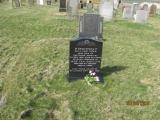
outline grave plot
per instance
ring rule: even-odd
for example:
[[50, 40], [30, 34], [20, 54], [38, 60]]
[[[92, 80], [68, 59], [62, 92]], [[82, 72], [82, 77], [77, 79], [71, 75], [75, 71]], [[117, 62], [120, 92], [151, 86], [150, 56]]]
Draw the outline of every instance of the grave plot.
[[103, 19], [99, 15], [93, 14], [85, 14], [85, 15], [81, 17], [80, 21], [79, 32], [79, 38], [70, 41], [70, 47], [69, 66], [69, 79], [77, 79], [84, 78], [88, 73], [89, 75], [89, 71], [94, 71], [98, 77], [99, 75], [100, 77], [100, 71], [102, 52], [103, 43], [102, 39]]

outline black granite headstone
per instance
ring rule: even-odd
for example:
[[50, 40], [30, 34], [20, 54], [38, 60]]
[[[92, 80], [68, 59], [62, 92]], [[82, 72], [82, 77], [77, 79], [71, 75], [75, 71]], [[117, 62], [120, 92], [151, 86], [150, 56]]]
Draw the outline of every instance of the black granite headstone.
[[78, 39], [70, 41], [70, 48], [69, 65], [69, 79], [71, 80], [83, 78], [85, 76], [89, 73], [89, 70], [94, 70], [98, 76], [99, 72], [100, 74], [100, 67], [101, 63], [102, 49], [103, 43], [102, 41], [97, 39], [98, 38], [78, 38]]
[[66, 12], [66, 0], [60, 0], [60, 3], [59, 12]]

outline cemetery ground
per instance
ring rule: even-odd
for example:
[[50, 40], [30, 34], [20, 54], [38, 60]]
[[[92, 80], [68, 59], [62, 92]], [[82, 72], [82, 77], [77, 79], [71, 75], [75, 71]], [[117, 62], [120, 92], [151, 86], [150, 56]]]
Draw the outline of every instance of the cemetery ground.
[[[45, 120], [49, 119], [64, 120], [158, 120], [160, 117], [160, 31], [160, 17], [153, 17], [149, 19], [148, 23], [144, 24], [139, 24], [135, 23], [130, 20], [123, 20], [119, 15], [111, 22], [104, 22], [104, 36], [102, 60], [102, 71], [104, 79], [104, 83], [93, 84], [92, 86], [88, 86], [85, 80], [79, 80], [72, 82], [68, 82], [67, 77], [68, 71], [69, 41], [78, 34], [78, 22], [75, 20], [69, 20], [58, 12], [58, 8], [54, 6], [46, 7], [25, 7], [14, 9], [4, 4], [0, 6], [0, 99], [0, 120], [16, 120], [21, 118], [31, 120]], [[136, 103], [137, 101], [141, 101], [139, 106]]]

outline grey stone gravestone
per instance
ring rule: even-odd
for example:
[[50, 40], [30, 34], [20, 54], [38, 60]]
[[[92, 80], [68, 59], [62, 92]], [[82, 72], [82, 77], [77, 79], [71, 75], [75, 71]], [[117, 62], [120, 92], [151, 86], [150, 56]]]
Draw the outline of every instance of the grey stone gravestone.
[[136, 11], [140, 9], [139, 4], [137, 3], [133, 3], [131, 9], [132, 15], [133, 17], [136, 13]]
[[148, 16], [148, 12], [145, 10], [137, 10], [137, 11], [134, 17], [135, 17], [135, 22], [140, 23], [146, 23], [147, 21]]
[[102, 45], [103, 47], [102, 36], [103, 18], [96, 14], [83, 14], [85, 15], [80, 18], [79, 38], [75, 39], [70, 41], [70, 47], [69, 66], [69, 80], [79, 79], [85, 77], [89, 72], [91, 70], [95, 71], [97, 76], [100, 76], [100, 69], [102, 53]]
[[108, 21], [112, 20], [113, 16], [113, 6], [114, 8], [113, 3], [112, 1], [105, 1], [100, 4], [99, 12], [102, 17], [103, 17], [105, 21]]
[[123, 11], [123, 17], [124, 19], [128, 19], [132, 18], [132, 15], [131, 6], [126, 6]]
[[143, 10], [148, 11], [149, 9], [149, 8], [148, 4], [144, 4], [142, 7]]
[[69, 16], [77, 16], [78, 14], [78, 10], [79, 0], [71, 0], [67, 1], [67, 11]]
[[100, 17], [100, 15], [94, 14], [83, 14], [85, 15], [80, 17], [79, 32], [79, 37], [95, 37], [97, 36], [98, 38], [102, 38], [103, 28], [103, 17]]
[[66, 12], [66, 0], [60, 0], [59, 12]]

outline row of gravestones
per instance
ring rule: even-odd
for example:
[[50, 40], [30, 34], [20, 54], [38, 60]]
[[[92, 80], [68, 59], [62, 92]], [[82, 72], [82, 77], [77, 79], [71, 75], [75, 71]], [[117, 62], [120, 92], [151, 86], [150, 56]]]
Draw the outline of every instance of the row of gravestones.
[[52, 5], [50, 4], [55, 3], [58, 1], [56, 0], [29, 0], [25, 1], [25, 3], [22, 2], [24, 1], [18, 0], [12, 0], [12, 6], [14, 7], [18, 7], [22, 6], [26, 4], [26, 2], [27, 2], [29, 6], [38, 5], [45, 5], [43, 4]]
[[149, 16], [154, 16], [156, 15], [157, 7], [156, 5], [152, 4], [149, 6], [146, 4], [145, 4], [141, 6], [141, 5], [137, 3], [132, 3], [134, 4], [129, 4], [125, 5], [122, 7], [123, 13], [123, 18], [128, 19], [134, 18], [135, 22], [141, 23], [145, 23], [147, 20]]
[[60, 0], [60, 4], [59, 9], [60, 12], [68, 12], [68, 14], [73, 16], [78, 15], [78, 11], [81, 7], [81, 9], [85, 7], [87, 7], [87, 11], [90, 12], [92, 12], [93, 6], [93, 4], [90, 0], [89, 3], [85, 3], [85, 4], [80, 0]]
[[[114, 0], [114, 3], [113, 1], [109, 1], [101, 0], [100, 4], [99, 5], [99, 13], [104, 19], [104, 20], [108, 21], [112, 19], [113, 15], [114, 9], [117, 9], [118, 8], [121, 0]], [[70, 15], [78, 15], [78, 8], [83, 8], [83, 6], [81, 2], [79, 4], [79, 0], [60, 0], [60, 4], [59, 11], [62, 12], [66, 12], [66, 10], [69, 14]], [[93, 4], [90, 0], [88, 4], [87, 2], [86, 8], [87, 6], [87, 13], [92, 13], [94, 8], [93, 9]]]

